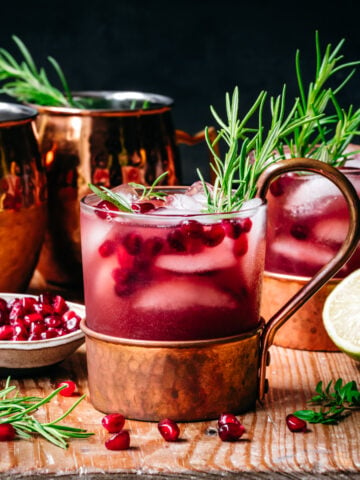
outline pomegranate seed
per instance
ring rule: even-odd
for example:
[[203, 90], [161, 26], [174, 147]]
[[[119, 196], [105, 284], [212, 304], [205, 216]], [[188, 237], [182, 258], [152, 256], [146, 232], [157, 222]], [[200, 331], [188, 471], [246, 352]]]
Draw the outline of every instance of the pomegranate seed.
[[39, 300], [40, 304], [43, 304], [52, 305], [54, 299], [54, 295], [52, 293], [48, 292], [45, 292], [39, 295]]
[[47, 303], [35, 303], [33, 307], [35, 312], [40, 314], [43, 316], [50, 315], [54, 313], [54, 310], [53, 306]]
[[54, 312], [59, 314], [61, 315], [66, 312], [69, 308], [66, 303], [63, 297], [59, 295], [56, 295], [53, 300], [53, 302]]
[[58, 388], [65, 385], [66, 387], [59, 392], [60, 395], [65, 397], [69, 397], [73, 395], [76, 389], [76, 383], [70, 380], [66, 380], [68, 381], [59, 382], [61, 383], [57, 384], [56, 388]]
[[35, 298], [29, 297], [23, 297], [21, 300], [21, 304], [23, 307], [25, 313], [32, 313], [34, 310], [34, 304], [38, 302], [37, 301]]
[[239, 238], [235, 240], [234, 249], [234, 255], [238, 257], [245, 255], [248, 250], [248, 240], [246, 235], [245, 234], [241, 234]]
[[290, 234], [295, 238], [299, 240], [305, 240], [309, 235], [309, 231], [308, 227], [303, 225], [295, 224], [294, 226], [293, 224], [290, 230]]
[[234, 423], [224, 423], [219, 426], [218, 433], [221, 440], [230, 442], [238, 440], [243, 434], [245, 431], [245, 429], [243, 425]]
[[219, 245], [223, 240], [225, 236], [225, 232], [223, 226], [220, 224], [213, 224], [215, 225], [211, 225], [210, 230], [206, 231], [204, 239], [204, 243], [206, 246], [213, 247]]
[[250, 218], [248, 217], [243, 219], [237, 220], [240, 222], [242, 229], [242, 231], [246, 233], [250, 232], [250, 231], [252, 227], [252, 222]]
[[288, 427], [291, 432], [306, 432], [307, 430], [307, 422], [301, 419], [292, 414], [288, 414], [286, 418], [286, 423]]
[[160, 433], [165, 440], [169, 442], [173, 442], [177, 441], [180, 433], [179, 427], [178, 427], [177, 423], [170, 419], [167, 418], [162, 420], [158, 423], [158, 429]]
[[26, 328], [25, 325], [18, 324], [14, 324], [13, 327], [13, 340], [15, 336], [16, 337], [20, 336], [24, 338], [22, 339], [27, 339], [28, 337], [28, 333]]
[[218, 422], [218, 435], [222, 441], [236, 441], [242, 436], [245, 431], [244, 427], [237, 418], [236, 416], [230, 413], [224, 413], [220, 415]]
[[131, 210], [132, 208], [133, 212], [143, 214], [154, 209], [155, 209], [155, 205], [153, 203], [149, 202], [141, 202], [137, 203], [133, 203], [131, 206]]
[[28, 339], [28, 335], [25, 336], [20, 334], [18, 335], [14, 334], [12, 338], [10, 339], [13, 341], [27, 341]]
[[71, 332], [79, 329], [81, 318], [78, 316], [71, 318], [65, 322], [65, 326], [67, 331]]
[[7, 301], [5, 299], [1, 298], [0, 299], [0, 311], [3, 312], [7, 312], [8, 310]]
[[129, 448], [130, 446], [130, 436], [128, 431], [127, 430], [123, 430], [121, 431], [116, 433], [109, 438], [105, 443], [105, 447], [110, 450], [125, 450]]
[[0, 441], [10, 441], [14, 439], [16, 434], [16, 432], [14, 428], [11, 424], [7, 423], [2, 423], [4, 424], [0, 424]]
[[19, 317], [23, 317], [25, 313], [23, 306], [19, 303], [14, 303], [10, 310], [9, 317], [11, 319], [15, 319]]
[[204, 233], [204, 229], [202, 224], [195, 220], [187, 220], [181, 223], [181, 230], [183, 234], [187, 237], [194, 238], [202, 238]]
[[169, 233], [167, 237], [167, 241], [171, 248], [179, 252], [183, 252], [186, 251], [186, 240], [184, 235], [180, 229], [175, 229], [175, 230]]
[[100, 245], [98, 251], [101, 257], [105, 258], [110, 256], [115, 252], [116, 246], [115, 242], [112, 240], [108, 240], [110, 239], [106, 240]]
[[29, 325], [36, 322], [38, 323], [43, 321], [43, 318], [41, 314], [37, 313], [31, 313], [29, 314], [24, 316], [24, 323], [27, 325]]
[[135, 232], [131, 232], [125, 236], [124, 241], [123, 239], [123, 244], [127, 252], [131, 255], [136, 255], [140, 253], [143, 241], [141, 236]]
[[103, 426], [108, 432], [112, 433], [116, 433], [121, 431], [125, 423], [125, 417], [121, 414], [116, 413], [112, 413], [107, 415], [103, 417], [101, 422]]
[[45, 330], [45, 331], [40, 334], [40, 338], [43, 340], [54, 338], [56, 338], [58, 335], [56, 329], [52, 327], [50, 327]]
[[57, 336], [63, 336], [71, 332], [71, 331], [65, 328], [60, 327], [55, 329], [57, 333]]
[[277, 197], [282, 195], [284, 193], [283, 182], [284, 184], [283, 179], [280, 178], [282, 177], [279, 177], [272, 182], [270, 186], [270, 192], [271, 192], [273, 196]]
[[44, 324], [48, 327], [50, 327], [54, 328], [59, 327], [62, 323], [61, 318], [57, 315], [52, 315], [44, 318]]
[[233, 414], [229, 413], [224, 413], [222, 414], [221, 414], [218, 420], [218, 425], [219, 427], [224, 424], [228, 424], [231, 423], [240, 425], [240, 422], [237, 417]]
[[13, 334], [13, 326], [9, 325], [4, 325], [0, 326], [0, 340], [9, 340], [12, 338]]
[[164, 245], [162, 238], [158, 237], [152, 237], [147, 239], [146, 239], [144, 243], [143, 252], [146, 257], [154, 257], [158, 255], [162, 249]]
[[42, 333], [46, 331], [46, 327], [45, 324], [35, 322], [30, 324], [30, 336], [32, 336], [34, 335], [38, 337], [37, 339], [39, 339], [41, 334]]
[[95, 212], [98, 217], [102, 219], [110, 219], [117, 215], [111, 212], [116, 212], [120, 210], [112, 203], [106, 200], [104, 200], [99, 202], [96, 206], [97, 210]]
[[6, 311], [4, 311], [0, 310], [0, 325], [8, 324], [9, 322], [9, 313]]

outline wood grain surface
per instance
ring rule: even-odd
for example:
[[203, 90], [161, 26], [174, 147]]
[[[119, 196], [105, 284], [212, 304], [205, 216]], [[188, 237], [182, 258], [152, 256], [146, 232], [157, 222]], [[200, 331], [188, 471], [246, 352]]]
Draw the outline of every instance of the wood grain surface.
[[[239, 417], [246, 428], [246, 433], [239, 441], [232, 443], [222, 443], [215, 432], [216, 421], [181, 424], [181, 441], [167, 444], [158, 433], [156, 423], [127, 420], [126, 425], [131, 435], [131, 448], [126, 451], [108, 451], [103, 444], [109, 435], [101, 425], [102, 413], [94, 409], [88, 396], [66, 419], [67, 424], [82, 427], [96, 434], [88, 439], [71, 440], [68, 450], [60, 449], [39, 438], [9, 442], [0, 442], [0, 479], [18, 479], [57, 478], [64, 480], [76, 478], [93, 479], [119, 478], [126, 479], [220, 479], [226, 478], [263, 479], [360, 479], [360, 411], [355, 412], [337, 426], [309, 425], [308, 433], [291, 433], [285, 425], [285, 415], [297, 409], [306, 408], [306, 400], [312, 395], [315, 385], [321, 378], [324, 382], [341, 377], [346, 381], [356, 379], [359, 385], [360, 365], [340, 352], [331, 353], [298, 351], [274, 346], [271, 350], [271, 364], [268, 370], [270, 389], [264, 405]], [[78, 351], [61, 364], [48, 370], [12, 379], [12, 384], [16, 384], [22, 394], [44, 396], [51, 391], [59, 380], [70, 379], [75, 380], [81, 393], [88, 393], [85, 349], [83, 345]], [[75, 399], [58, 396], [45, 408], [37, 412], [37, 419], [52, 420], [66, 410]], [[2, 373], [0, 382], [4, 383], [5, 377]]]

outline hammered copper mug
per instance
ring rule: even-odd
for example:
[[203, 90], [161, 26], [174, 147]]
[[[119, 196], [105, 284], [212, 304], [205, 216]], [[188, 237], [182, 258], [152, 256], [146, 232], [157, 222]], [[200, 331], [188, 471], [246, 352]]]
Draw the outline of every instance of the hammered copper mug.
[[110, 187], [129, 182], [149, 185], [162, 173], [169, 172], [162, 184], [173, 185], [181, 183], [181, 174], [178, 143], [193, 145], [206, 139], [203, 132], [193, 136], [182, 131], [174, 129], [172, 117], [173, 99], [162, 95], [138, 92], [113, 92], [99, 91], [75, 93], [73, 97], [84, 102], [85, 108], [72, 108], [35, 106], [39, 113], [37, 120], [38, 137], [40, 148], [46, 167], [49, 193], [48, 204], [49, 215], [45, 240], [37, 268], [46, 282], [62, 286], [82, 288], [82, 277], [79, 220], [79, 201], [88, 191], [88, 183]]
[[37, 262], [45, 231], [46, 223], [46, 177], [34, 131], [34, 123], [37, 113], [35, 109], [12, 103], [0, 102], [0, 236], [1, 240], [0, 249], [0, 264], [1, 268], [0, 287], [0, 292], [23, 292], [27, 287], [31, 278]]

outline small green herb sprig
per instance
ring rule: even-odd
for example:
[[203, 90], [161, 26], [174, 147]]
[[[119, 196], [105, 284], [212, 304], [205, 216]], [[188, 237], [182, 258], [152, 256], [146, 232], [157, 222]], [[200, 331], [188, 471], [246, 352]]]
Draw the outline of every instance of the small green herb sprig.
[[332, 424], [336, 424], [348, 416], [354, 410], [360, 409], [360, 393], [354, 380], [344, 384], [340, 377], [336, 382], [330, 381], [324, 389], [322, 380], [318, 383], [315, 389], [316, 393], [309, 401], [308, 403], [321, 406], [320, 410], [299, 410], [294, 412], [295, 416], [310, 423]]
[[[114, 205], [121, 211], [130, 213], [133, 212], [131, 205], [126, 197], [119, 192], [113, 191], [103, 186], [98, 187], [92, 184], [88, 184], [89, 187], [100, 199], [111, 202]], [[159, 185], [168, 174], [168, 171], [165, 171], [157, 177], [153, 183], [149, 186], [147, 186], [133, 182], [128, 183], [130, 186], [139, 190], [140, 192], [139, 201], [147, 200], [151, 200], [153, 198], [163, 198], [165, 194], [164, 192], [155, 190], [155, 187], [159, 186]]]
[[85, 395], [79, 397], [69, 409], [59, 417], [51, 422], [43, 423], [39, 422], [32, 414], [42, 406], [50, 402], [66, 385], [60, 387], [44, 398], [32, 396], [19, 396], [15, 386], [10, 386], [10, 376], [6, 381], [5, 387], [0, 392], [0, 424], [11, 424], [14, 428], [18, 437], [22, 439], [30, 439], [32, 435], [40, 435], [52, 444], [65, 449], [67, 448], [69, 439], [74, 438], [87, 438], [94, 434], [83, 429], [58, 424], [72, 412], [80, 402], [84, 399]]
[[[300, 51], [296, 51], [295, 62], [296, 75], [299, 92], [299, 101], [294, 115], [299, 118], [314, 116], [311, 122], [304, 123], [293, 131], [290, 137], [286, 138], [284, 144], [288, 149], [288, 153], [293, 157], [311, 157], [336, 166], [342, 165], [348, 156], [354, 153], [345, 153], [345, 149], [354, 137], [360, 133], [360, 109], [354, 110], [353, 106], [349, 107], [347, 111], [339, 105], [336, 96], [348, 83], [353, 76], [360, 61], [343, 62], [344, 55], [339, 54], [346, 40], [342, 39], [333, 49], [331, 44], [327, 45], [323, 54], [320, 44], [319, 33], [315, 33], [316, 65], [314, 79], [306, 88], [301, 69], [300, 58]], [[350, 69], [349, 73], [341, 83], [333, 87], [328, 84], [341, 72]]]
[[0, 79], [3, 83], [0, 93], [4, 93], [15, 98], [20, 101], [49, 106], [79, 107], [78, 103], [73, 99], [67, 82], [63, 72], [59, 64], [53, 57], [49, 56], [48, 60], [54, 69], [59, 80], [64, 93], [55, 87], [50, 83], [46, 72], [44, 68], [38, 69], [28, 49], [20, 38], [14, 35], [12, 38], [16, 44], [24, 60], [19, 63], [9, 52], [2, 48], [0, 50]]
[[[211, 105], [210, 109], [219, 126], [216, 138], [211, 140], [208, 127], [205, 131], [206, 141], [214, 160], [211, 166], [215, 175], [213, 188], [209, 189], [199, 169], [198, 174], [203, 184], [206, 193], [209, 212], [229, 212], [239, 210], [245, 201], [255, 197], [257, 190], [257, 184], [260, 176], [268, 166], [279, 158], [278, 148], [283, 138], [314, 118], [318, 119], [321, 115], [316, 116], [312, 113], [310, 117], [307, 113], [300, 117], [295, 115], [299, 101], [297, 98], [288, 115], [285, 112], [286, 87], [284, 86], [280, 96], [270, 98], [270, 104], [271, 120], [270, 125], [266, 130], [264, 119], [264, 110], [267, 93], [262, 91], [246, 114], [239, 120], [239, 94], [236, 86], [231, 97], [228, 92], [225, 99], [226, 109], [226, 120], [223, 120]], [[224, 141], [227, 149], [223, 158], [218, 155], [216, 147], [220, 140]], [[252, 128], [247, 126], [250, 119], [257, 115], [257, 128]]]

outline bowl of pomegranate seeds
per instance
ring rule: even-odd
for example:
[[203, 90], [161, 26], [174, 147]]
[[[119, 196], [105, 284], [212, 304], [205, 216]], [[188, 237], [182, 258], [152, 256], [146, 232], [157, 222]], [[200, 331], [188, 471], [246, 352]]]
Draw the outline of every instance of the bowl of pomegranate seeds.
[[49, 293], [44, 293], [37, 296], [25, 294], [0, 293], [0, 368], [13, 370], [38, 368], [55, 364], [63, 360], [75, 351], [84, 341], [84, 335], [80, 328], [80, 321], [85, 315], [85, 306], [67, 301], [60, 295]]

